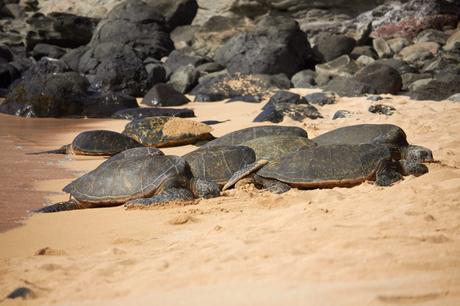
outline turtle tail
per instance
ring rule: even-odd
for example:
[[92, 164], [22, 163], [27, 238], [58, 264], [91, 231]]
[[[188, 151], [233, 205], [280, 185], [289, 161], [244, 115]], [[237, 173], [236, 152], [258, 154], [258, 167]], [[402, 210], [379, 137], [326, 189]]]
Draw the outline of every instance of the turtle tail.
[[70, 144], [66, 145], [65, 145], [58, 149], [51, 150], [47, 151], [43, 151], [39, 152], [28, 153], [28, 155], [32, 155], [49, 154], [69, 154], [70, 150]]
[[68, 200], [70, 201], [61, 202], [50, 205], [39, 209], [34, 211], [34, 212], [39, 213], [49, 213], [65, 211], [81, 209], [87, 208], [88, 207], [74, 200]]

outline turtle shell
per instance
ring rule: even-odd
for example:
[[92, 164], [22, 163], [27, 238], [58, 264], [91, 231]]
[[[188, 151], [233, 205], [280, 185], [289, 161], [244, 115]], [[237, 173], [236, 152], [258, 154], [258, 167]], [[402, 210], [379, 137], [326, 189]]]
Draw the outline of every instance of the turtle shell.
[[362, 124], [358, 125], [347, 126], [330, 131], [311, 139], [319, 145], [334, 144], [352, 144], [375, 143], [393, 145], [399, 147], [403, 147], [408, 145], [405, 132], [398, 126], [390, 124]]
[[269, 126], [264, 126], [252, 127], [239, 130], [229, 133], [205, 144], [204, 147], [221, 146], [233, 146], [242, 144], [247, 141], [257, 138], [266, 136], [289, 135], [301, 137], [308, 138], [308, 133], [303, 129], [298, 127], [288, 126], [290, 127], [274, 125]]
[[134, 120], [127, 124], [123, 132], [126, 135], [136, 140], [146, 146], [161, 147], [176, 146], [195, 143], [202, 140], [210, 140], [215, 138], [210, 133], [212, 130], [211, 126], [198, 122], [181, 118], [171, 117], [148, 117], [146, 118], [138, 119]]
[[99, 167], [75, 180], [68, 185], [64, 187], [63, 191], [69, 193], [76, 199], [83, 203], [89, 203], [101, 205], [109, 205], [120, 204], [132, 199], [152, 196], [162, 189], [162, 185], [167, 181], [182, 177], [185, 173], [186, 169], [186, 163], [183, 158], [175, 156], [165, 156], [160, 154], [156, 151], [151, 152], [147, 147], [142, 151], [135, 149], [126, 151], [114, 156], [103, 163]]
[[198, 149], [183, 156], [189, 165], [193, 177], [201, 179], [215, 182], [221, 187], [227, 183], [234, 173], [249, 164], [253, 163], [256, 159], [255, 153], [251, 148], [243, 146], [217, 146], [215, 147]]
[[298, 188], [309, 188], [347, 186], [352, 186], [373, 178], [380, 161], [391, 158], [391, 153], [387, 146], [378, 144], [341, 144], [337, 145], [328, 145], [312, 147], [305, 149], [286, 155], [278, 161], [270, 163], [256, 173], [263, 178], [275, 179]]
[[138, 147], [142, 147], [143, 145], [128, 136], [113, 131], [103, 130], [93, 130], [91, 131], [86, 131], [81, 133], [76, 136], [71, 145], [72, 150], [74, 154], [83, 155], [100, 155], [111, 156], [128, 149]]
[[285, 155], [296, 151], [300, 149], [307, 148], [316, 144], [313, 141], [308, 139], [308, 138], [290, 135], [281, 135], [277, 136], [267, 136], [256, 138], [245, 142], [241, 145], [252, 148], [255, 152], [258, 160], [263, 159], [270, 161], [274, 161], [279, 159]]

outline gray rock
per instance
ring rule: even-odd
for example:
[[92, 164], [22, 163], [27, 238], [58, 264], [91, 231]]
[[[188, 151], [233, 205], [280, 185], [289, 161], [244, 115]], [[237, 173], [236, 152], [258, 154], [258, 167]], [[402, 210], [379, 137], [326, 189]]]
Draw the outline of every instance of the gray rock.
[[409, 92], [409, 96], [414, 99], [421, 100], [431, 100], [440, 101], [446, 99], [455, 94], [459, 92], [460, 84], [460, 78], [456, 75], [449, 78], [442, 80], [430, 80], [425, 83], [420, 85], [413, 89]]
[[313, 49], [315, 53], [319, 58], [323, 62], [328, 62], [342, 55], [349, 55], [352, 51], [356, 44], [356, 41], [352, 38], [348, 37], [344, 35], [338, 35], [322, 34], [317, 39], [317, 43]]
[[408, 85], [408, 89], [411, 91], [416, 91], [422, 88], [428, 84], [434, 79], [430, 76], [431, 77], [416, 80], [412, 82], [412, 83]]
[[321, 106], [323, 106], [329, 104], [335, 104], [337, 100], [337, 98], [335, 94], [330, 92], [316, 92], [318, 93], [313, 93], [305, 96], [303, 97], [308, 103], [313, 104], [317, 104]]
[[292, 83], [295, 88], [313, 88], [316, 83], [315, 81], [316, 73], [315, 71], [308, 69], [306, 70], [302, 70], [293, 75], [294, 76], [290, 79]]
[[377, 53], [380, 59], [381, 58], [385, 58], [392, 57], [394, 53], [391, 48], [385, 40], [381, 38], [377, 38], [373, 40], [373, 45], [374, 49]]
[[348, 77], [352, 76], [356, 72], [357, 72], [359, 68], [355, 61], [351, 59], [348, 55], [343, 55], [329, 62], [322, 64], [315, 65], [315, 69], [318, 74], [326, 75], [334, 77], [338, 76], [343, 77]]
[[368, 110], [369, 112], [377, 114], [381, 114], [389, 116], [393, 115], [396, 110], [394, 107], [386, 105], [381, 104], [377, 104], [375, 105], [371, 105]]
[[179, 92], [184, 94], [190, 91], [194, 86], [198, 84], [198, 80], [200, 75], [193, 65], [187, 65], [179, 68], [172, 74], [168, 83], [172, 87]]
[[460, 50], [460, 31], [457, 31], [449, 37], [443, 49], [447, 51]]
[[375, 62], [375, 58], [374, 60], [373, 58], [368, 56], [362, 55], [356, 61], [357, 64], [361, 66], [366, 66], [371, 64]]
[[445, 45], [449, 37], [449, 35], [441, 31], [434, 29], [428, 29], [419, 33], [415, 39], [415, 42], [435, 42], [441, 45]]
[[345, 118], [349, 117], [351, 114], [352, 113], [346, 110], [339, 110], [335, 112], [332, 119], [334, 120], [338, 119]]
[[432, 78], [431, 74], [423, 73], [425, 74], [417, 73], [406, 73], [401, 75], [403, 86], [402, 85], [402, 90], [408, 90], [410, 85], [416, 81], [424, 79], [428, 79]]
[[151, 88], [144, 97], [142, 103], [151, 106], [178, 106], [183, 105], [191, 101], [181, 93], [177, 91], [169, 85], [162, 83], [158, 83]]
[[372, 93], [382, 94], [386, 93], [395, 94], [401, 91], [402, 87], [402, 80], [399, 72], [395, 69], [387, 65], [376, 62], [371, 64], [360, 70], [355, 74], [354, 78], [358, 81], [369, 84], [372, 89]]
[[399, 53], [402, 49], [410, 45], [411, 43], [410, 41], [405, 38], [399, 37], [391, 39], [390, 39], [387, 41], [386, 41], [389, 46], [394, 54], [395, 54]]
[[330, 81], [323, 89], [337, 93], [339, 96], [352, 97], [360, 96], [366, 93], [375, 93], [375, 89], [372, 88], [369, 84], [361, 82], [353, 78], [341, 77], [336, 77]]
[[248, 74], [276, 74], [283, 73], [290, 77], [308, 64], [311, 53], [310, 47], [305, 34], [301, 31], [297, 22], [293, 20], [282, 17], [267, 16], [261, 19], [253, 31], [240, 34], [232, 38], [216, 51], [215, 61], [226, 67], [230, 73], [234, 73], [238, 72]]
[[454, 102], [460, 102], [460, 93], [456, 93], [458, 94], [455, 94], [449, 97], [447, 100]]
[[378, 56], [374, 49], [370, 46], [356, 46], [352, 51], [350, 55], [351, 58], [356, 60], [357, 59], [362, 55], [376, 59], [378, 58]]

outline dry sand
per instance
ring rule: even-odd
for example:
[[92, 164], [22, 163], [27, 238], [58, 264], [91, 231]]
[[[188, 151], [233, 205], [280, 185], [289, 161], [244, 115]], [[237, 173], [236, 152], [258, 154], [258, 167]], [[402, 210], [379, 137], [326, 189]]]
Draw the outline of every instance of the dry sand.
[[[430, 147], [439, 163], [429, 164], [429, 173], [421, 177], [409, 177], [389, 188], [378, 187], [368, 183], [354, 187], [304, 191], [292, 190], [280, 196], [246, 187], [225, 192], [223, 197], [202, 201], [190, 206], [168, 205], [149, 210], [126, 211], [121, 207], [93, 209], [32, 216], [24, 226], [0, 234], [0, 299], [17, 287], [26, 286], [35, 291], [37, 298], [26, 301], [3, 301], [8, 305], [281, 305], [460, 305], [460, 112], [460, 104], [444, 102], [416, 102], [398, 96], [381, 102], [396, 107], [397, 112], [390, 117], [368, 113], [367, 109], [371, 103], [363, 98], [343, 98], [336, 104], [318, 108], [326, 119], [306, 120], [302, 123], [286, 120], [282, 125], [297, 125], [305, 128], [312, 137], [337, 127], [361, 123], [391, 123], [399, 125], [406, 131], [410, 142]], [[212, 134], [219, 136], [234, 130], [254, 125], [251, 121], [263, 104], [220, 103], [190, 103], [200, 120], [232, 120], [215, 126]], [[66, 195], [58, 191], [74, 177], [97, 166], [103, 159], [75, 157], [51, 157], [50, 174], [57, 164], [66, 168], [60, 174], [72, 172], [68, 177], [56, 177], [35, 183], [35, 190], [48, 193], [48, 200], [65, 200]], [[126, 121], [95, 120], [81, 121], [85, 124], [63, 130], [55, 140], [37, 139], [42, 149], [50, 149], [70, 141], [81, 129], [97, 127], [121, 131]], [[346, 109], [354, 112], [353, 117], [332, 121], [332, 114], [339, 109]], [[194, 146], [164, 149], [167, 154], [182, 154], [191, 151]], [[46, 247], [42, 255], [34, 255]]]

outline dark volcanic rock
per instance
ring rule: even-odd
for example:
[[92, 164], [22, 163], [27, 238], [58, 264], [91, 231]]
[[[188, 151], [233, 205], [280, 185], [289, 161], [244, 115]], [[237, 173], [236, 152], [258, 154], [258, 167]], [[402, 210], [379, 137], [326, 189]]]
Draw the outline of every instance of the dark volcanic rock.
[[385, 93], [395, 94], [401, 91], [402, 87], [402, 80], [400, 75], [398, 71], [391, 67], [387, 65], [382, 64], [378, 62], [375, 62], [371, 64], [358, 71], [354, 76], [355, 79], [360, 82], [369, 84], [372, 89], [370, 93], [382, 94]]
[[306, 100], [297, 94], [286, 91], [279, 91], [274, 94], [263, 108], [261, 113], [254, 119], [254, 122], [261, 122], [268, 121], [276, 123], [280, 122], [287, 116], [296, 121], [301, 121], [307, 118], [313, 119], [322, 118], [322, 116], [314, 106], [308, 104]]
[[8, 295], [6, 298], [9, 299], [17, 299], [19, 298], [23, 300], [29, 300], [37, 297], [36, 296], [35, 292], [31, 289], [26, 287], [18, 287], [9, 294]]
[[165, 22], [164, 18], [155, 8], [148, 5], [140, 0], [129, 0], [118, 5], [108, 14], [108, 18], [100, 22], [94, 34], [90, 43], [93, 47], [102, 43], [115, 43], [130, 47], [142, 61], [148, 57], [153, 57], [158, 59], [169, 54], [174, 48], [173, 43], [165, 26]]
[[377, 104], [369, 107], [368, 111], [372, 113], [387, 115], [389, 116], [393, 114], [396, 110], [394, 107], [386, 105], [381, 104]]
[[327, 62], [332, 60], [342, 55], [349, 55], [352, 51], [356, 45], [356, 41], [352, 38], [348, 37], [344, 35], [332, 35], [324, 33], [326, 34], [319, 35], [317, 39], [317, 43], [313, 49], [321, 62]]
[[93, 82], [93, 86], [104, 91], [119, 91], [129, 95], [136, 96], [140, 95], [148, 89], [152, 85], [149, 79], [149, 75], [145, 69], [142, 61], [132, 52], [127, 52], [125, 53], [114, 53], [103, 59], [97, 67], [95, 77]]
[[316, 92], [318, 93], [313, 93], [305, 96], [303, 97], [308, 103], [315, 104], [322, 106], [329, 104], [335, 104], [336, 102], [336, 95], [332, 93], [324, 92]]
[[195, 96], [195, 101], [204, 102], [209, 102], [232, 98], [236, 98], [248, 96], [263, 96], [276, 89], [286, 89], [290, 87], [290, 82], [285, 75], [262, 75], [222, 74], [215, 77], [208, 78], [199, 84], [192, 90], [190, 94]]
[[40, 44], [36, 44], [32, 51], [32, 56], [37, 60], [43, 57], [48, 57], [57, 59], [61, 58], [65, 53], [66, 55], [66, 50], [57, 46], [46, 44], [38, 43]]
[[455, 94], [460, 92], [460, 76], [458, 75], [452, 79], [438, 80], [431, 80], [425, 84], [421, 86], [419, 86], [416, 90], [409, 92], [409, 96], [414, 99], [419, 100], [433, 100], [438, 101], [446, 99]]
[[164, 65], [172, 72], [176, 71], [179, 68], [183, 66], [190, 65], [196, 67], [200, 65], [211, 61], [210, 60], [201, 56], [195, 55], [191, 48], [182, 48], [184, 49], [173, 50], [169, 55]]
[[375, 90], [369, 84], [361, 82], [353, 78], [341, 77], [336, 77], [327, 84], [324, 88], [325, 90], [335, 92], [340, 96], [351, 97], [360, 96], [366, 93], [376, 93]]
[[216, 52], [215, 60], [227, 68], [230, 73], [240, 72], [247, 74], [274, 74], [283, 73], [290, 77], [297, 72], [307, 66], [311, 54], [311, 50], [305, 33], [301, 31], [296, 21], [282, 17], [266, 16], [257, 24], [254, 30], [237, 35], [229, 40], [219, 49]]
[[139, 119], [147, 117], [163, 116], [172, 117], [179, 117], [184, 118], [195, 117], [194, 111], [190, 109], [185, 109], [163, 108], [134, 108], [132, 109], [127, 109], [119, 111], [111, 116], [112, 118], [117, 119], [129, 119], [127, 120]]
[[142, 103], [151, 106], [178, 106], [183, 105], [191, 101], [182, 94], [170, 86], [163, 83], [159, 83], [152, 87], [147, 93], [144, 97]]
[[38, 74], [31, 78], [24, 79], [12, 86], [4, 103], [0, 107], [0, 112], [21, 116], [30, 117], [56, 117], [76, 115], [80, 115], [82, 111], [83, 107], [82, 99], [86, 97], [86, 91], [89, 85], [88, 81], [77, 73], [71, 72], [60, 73], [44, 75]]
[[175, 1], [167, 0], [145, 0], [146, 3], [154, 8], [165, 17], [165, 21], [171, 28], [175, 28], [178, 26], [187, 25], [191, 24], [196, 14], [198, 9], [198, 5], [196, 0], [173, 0]]
[[335, 112], [332, 119], [334, 120], [344, 118], [349, 117], [351, 113], [349, 111], [345, 110], [339, 110]]
[[187, 65], [179, 68], [172, 74], [168, 83], [172, 87], [176, 90], [182, 93], [186, 93], [190, 91], [198, 82], [200, 75], [198, 71], [191, 65]]
[[27, 23], [30, 24], [33, 30], [29, 31], [26, 38], [27, 48], [30, 50], [34, 48], [37, 43], [44, 43], [66, 48], [76, 48], [80, 46], [85, 45], [90, 42], [92, 36], [98, 22], [98, 20], [91, 18], [79, 16], [67, 13], [54, 12], [49, 14], [46, 16], [40, 13], [36, 13], [27, 20]]
[[316, 72], [312, 70], [308, 69], [306, 69], [298, 72], [292, 76], [291, 81], [294, 87], [297, 88], [311, 88], [315, 86], [316, 84], [315, 80], [316, 76]]
[[85, 117], [94, 118], [105, 118], [110, 117], [117, 112], [125, 109], [132, 108], [137, 108], [138, 106], [136, 99], [130, 96], [118, 93], [98, 93], [91, 95], [87, 96], [83, 101], [83, 109], [81, 115]]
[[[106, 43], [97, 45], [93, 48], [84, 48], [73, 51], [61, 59], [74, 69], [76, 65], [79, 72], [88, 75], [94, 88], [110, 91], [119, 91], [132, 96], [141, 96], [156, 83], [165, 81], [165, 69], [160, 65], [154, 63], [154, 68], [149, 64], [145, 64], [130, 47], [118, 44]], [[153, 69], [146, 71], [149, 67]]]

